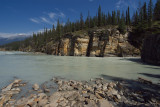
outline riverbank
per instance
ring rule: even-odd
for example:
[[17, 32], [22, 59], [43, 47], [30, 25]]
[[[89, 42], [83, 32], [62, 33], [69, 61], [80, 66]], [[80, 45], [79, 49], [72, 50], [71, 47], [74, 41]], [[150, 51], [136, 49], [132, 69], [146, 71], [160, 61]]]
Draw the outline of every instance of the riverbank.
[[40, 107], [117, 107], [132, 106], [136, 106], [159, 107], [160, 105], [160, 87], [158, 84], [154, 84], [150, 81], [142, 78], [138, 78], [137, 80], [129, 81], [115, 81], [109, 82], [102, 78], [92, 79], [89, 80], [91, 81], [82, 81], [68, 80], [61, 78], [54, 78], [40, 85], [36, 84], [32, 85], [30, 85], [30, 88], [26, 88], [29, 84], [21, 80], [17, 79], [15, 80], [10, 84], [6, 87], [1, 90], [0, 97], [0, 107], [8, 107], [13, 106], [22, 107], [26, 106], [35, 107], [39, 106]]

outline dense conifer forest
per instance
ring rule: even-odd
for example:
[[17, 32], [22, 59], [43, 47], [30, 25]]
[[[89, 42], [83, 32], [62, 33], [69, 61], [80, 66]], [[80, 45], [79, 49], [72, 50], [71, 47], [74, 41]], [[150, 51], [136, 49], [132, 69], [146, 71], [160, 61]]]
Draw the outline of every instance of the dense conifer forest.
[[[159, 29], [160, 24], [160, 0], [157, 0], [155, 6], [153, 5], [152, 0], [148, 0], [150, 1], [147, 3], [145, 2], [142, 6], [140, 2], [138, 8], [133, 15], [131, 18], [130, 9], [129, 5], [128, 8], [125, 12], [119, 10], [106, 13], [101, 11], [101, 6], [99, 6], [97, 14], [95, 16], [91, 17], [89, 11], [86, 19], [83, 18], [83, 14], [81, 12], [80, 15], [80, 19], [75, 22], [71, 22], [68, 18], [68, 20], [64, 26], [58, 19], [57, 23], [56, 28], [54, 24], [52, 29], [50, 29], [44, 28], [44, 32], [33, 33], [33, 36], [26, 39], [27, 40], [15, 42], [3, 46], [1, 47], [5, 47], [8, 50], [18, 50], [21, 48], [31, 47], [38, 51], [45, 45], [49, 42], [52, 41], [60, 41], [63, 36], [67, 33], [80, 32], [84, 31], [88, 32], [90, 29], [97, 28], [102, 28], [108, 26], [116, 26], [120, 33], [125, 34], [125, 32], [127, 32], [129, 28], [132, 28], [132, 34], [129, 39], [130, 39], [132, 44], [137, 44], [137, 47], [139, 47], [139, 42], [142, 42], [143, 36], [140, 35], [144, 33], [147, 31], [152, 31], [152, 33], [159, 33], [159, 31], [157, 28]], [[140, 41], [137, 42], [137, 38], [138, 39], [141, 38]]]

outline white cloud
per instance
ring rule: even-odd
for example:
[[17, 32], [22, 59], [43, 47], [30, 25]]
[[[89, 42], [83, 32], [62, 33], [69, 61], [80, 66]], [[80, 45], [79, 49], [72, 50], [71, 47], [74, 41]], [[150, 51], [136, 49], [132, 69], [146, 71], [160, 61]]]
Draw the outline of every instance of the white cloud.
[[124, 1], [126, 0], [118, 0], [118, 2], [116, 4], [116, 8], [118, 9], [123, 7], [127, 5], [128, 4]]
[[44, 12], [43, 11], [43, 16], [41, 16], [37, 18], [30, 18], [30, 22], [31, 21], [35, 23], [42, 23], [51, 24], [55, 24], [55, 21], [57, 21], [57, 19], [64, 19], [66, 16], [62, 11], [57, 8], [54, 9], [58, 12], [46, 12], [48, 13]]
[[61, 13], [60, 11], [59, 16], [63, 18], [65, 17], [65, 14], [62, 12]]
[[118, 2], [116, 4], [116, 8], [118, 9], [130, 6], [130, 8], [136, 9], [137, 8], [136, 3], [136, 1], [132, 0], [118, 0]]
[[30, 18], [30, 22], [31, 21], [35, 23], [41, 23], [37, 20], [38, 19]]
[[44, 29], [38, 29], [40, 30], [25, 32], [27, 33], [8, 33], [0, 32], [0, 37], [7, 38], [20, 36], [24, 36], [28, 37], [33, 35], [33, 31], [35, 33], [44, 32]]
[[41, 20], [42, 22], [50, 24], [51, 23], [50, 20], [44, 17], [41, 17]]
[[56, 17], [58, 15], [55, 13], [51, 12], [49, 13], [48, 14], [51, 19], [52, 19]]
[[28, 32], [29, 33], [6, 33], [0, 32], [0, 37], [6, 38], [19, 36], [29, 36], [33, 34]]

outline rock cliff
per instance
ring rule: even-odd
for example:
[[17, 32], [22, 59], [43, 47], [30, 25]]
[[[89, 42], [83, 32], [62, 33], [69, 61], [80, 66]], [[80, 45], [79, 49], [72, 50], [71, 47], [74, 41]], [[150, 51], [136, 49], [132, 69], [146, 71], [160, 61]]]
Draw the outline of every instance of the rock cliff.
[[160, 65], [160, 34], [154, 34], [156, 35], [151, 35], [146, 37], [143, 44], [142, 52], [141, 57], [142, 61], [146, 62], [147, 63], [158, 65]]
[[53, 41], [50, 42], [45, 46], [40, 51], [48, 54], [66, 56], [90, 56], [94, 57], [94, 56], [98, 57], [111, 56], [121, 56], [119, 57], [127, 56], [135, 56], [140, 55], [140, 50], [131, 45], [128, 41], [128, 37], [129, 33], [128, 32], [124, 35], [120, 34], [120, 33], [116, 28], [112, 28], [106, 29], [103, 28], [99, 29], [93, 29], [87, 32], [79, 33], [78, 34], [74, 33], [70, 33], [66, 34], [59, 40], [55, 42]]

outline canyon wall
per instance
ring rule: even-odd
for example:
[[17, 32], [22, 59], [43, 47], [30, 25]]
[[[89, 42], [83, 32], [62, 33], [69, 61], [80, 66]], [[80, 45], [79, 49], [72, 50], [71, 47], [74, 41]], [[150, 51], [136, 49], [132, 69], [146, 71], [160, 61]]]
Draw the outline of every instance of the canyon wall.
[[111, 56], [121, 56], [119, 57], [128, 56], [135, 56], [140, 55], [140, 50], [131, 45], [128, 41], [128, 33], [127, 33], [124, 35], [120, 34], [120, 32], [116, 29], [95, 29], [97, 30], [92, 30], [87, 33], [89, 34], [76, 34], [70, 33], [65, 35], [61, 40], [54, 42], [52, 41], [48, 43], [47, 44], [42, 50], [42, 52], [49, 54], [55, 55], [68, 56], [94, 56], [98, 57]]

